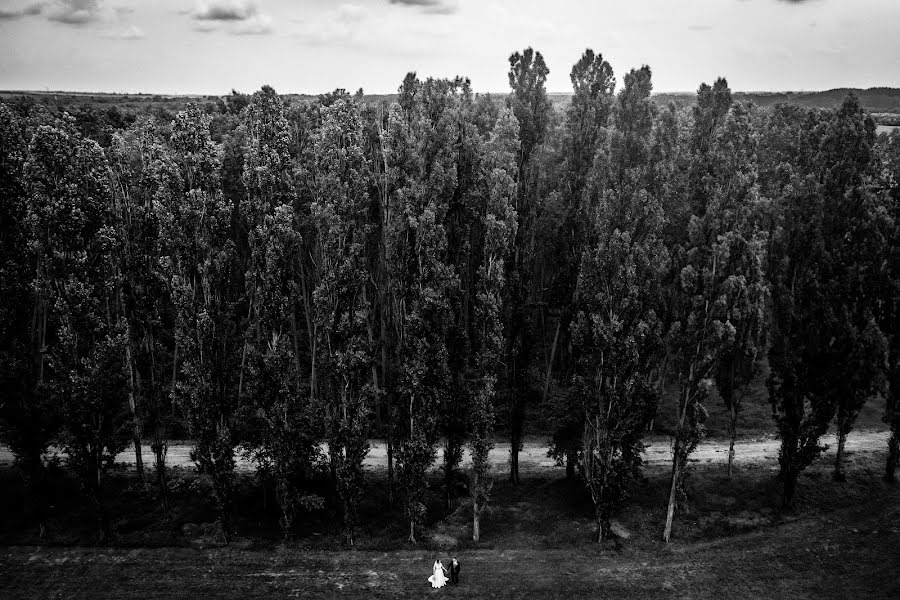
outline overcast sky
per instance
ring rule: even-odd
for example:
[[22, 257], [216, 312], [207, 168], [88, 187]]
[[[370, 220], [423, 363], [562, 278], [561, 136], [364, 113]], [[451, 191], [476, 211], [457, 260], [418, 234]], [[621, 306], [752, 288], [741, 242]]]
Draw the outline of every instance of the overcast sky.
[[691, 91], [723, 74], [735, 90], [819, 90], [840, 87], [900, 86], [900, 0], [346, 0], [46, 0], [0, 0], [0, 89], [222, 94], [233, 88], [248, 92], [268, 83], [281, 93], [321, 93], [338, 87], [375, 93], [394, 93], [408, 70], [425, 77], [468, 76], [476, 91], [507, 91], [508, 55], [529, 45], [542, 52], [550, 69], [549, 91], [570, 91], [568, 72], [587, 46], [600, 53], [611, 63], [620, 82], [625, 71], [646, 63], [652, 67], [655, 91]]

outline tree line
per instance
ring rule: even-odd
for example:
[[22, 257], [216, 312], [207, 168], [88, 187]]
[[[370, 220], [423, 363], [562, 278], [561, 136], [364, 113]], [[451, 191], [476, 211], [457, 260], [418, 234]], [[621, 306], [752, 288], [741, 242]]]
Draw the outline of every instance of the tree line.
[[[450, 506], [462, 479], [472, 500], [474, 540], [494, 481], [487, 455], [501, 431], [510, 443], [509, 479], [516, 484], [527, 412], [542, 406], [553, 415], [552, 455], [583, 481], [595, 504], [598, 542], [611, 536], [610, 521], [641, 472], [642, 448], [668, 389], [676, 414], [665, 540], [671, 535], [689, 457], [703, 437], [707, 402], [716, 390], [729, 411], [730, 476], [743, 397], [768, 359], [768, 392], [779, 437], [783, 508], [792, 510], [799, 474], [825, 449], [820, 440], [834, 420], [838, 441], [834, 478], [841, 480], [843, 444], [866, 400], [880, 393], [887, 399], [884, 419], [891, 431], [885, 478], [893, 482], [900, 450], [900, 134], [876, 137], [874, 121], [851, 94], [837, 111], [734, 102], [725, 79], [701, 85], [693, 107], [655, 104], [649, 66], [627, 72], [620, 86], [604, 57], [588, 49], [571, 69], [572, 102], [555, 110], [546, 95], [547, 64], [529, 47], [509, 57], [509, 96], [474, 95], [467, 79], [404, 78], [396, 102], [369, 102], [340, 89], [311, 101], [286, 102], [267, 86], [250, 96], [234, 93], [214, 106], [191, 105], [170, 119], [121, 119], [98, 134], [97, 123], [39, 105], [0, 105], [0, 376], [3, 388], [0, 439], [13, 452], [42, 533], [47, 509], [47, 451], [61, 446], [97, 514], [101, 540], [111, 535], [103, 483], [116, 455], [133, 445], [138, 474], [168, 508], [167, 441], [184, 432], [193, 440], [196, 467], [210, 479], [223, 535], [231, 535], [237, 452], [243, 452], [274, 483], [284, 534], [289, 538], [304, 513], [337, 502], [347, 544], [355, 541], [369, 439], [382, 436], [387, 443], [390, 502], [401, 502], [411, 543], [425, 526], [428, 474], [441, 446], [445, 501]], [[330, 500], [311, 490], [321, 472], [332, 482]], [[141, 443], [150, 439], [154, 464], [143, 465]], [[472, 453], [468, 478], [459, 474], [465, 448]]]

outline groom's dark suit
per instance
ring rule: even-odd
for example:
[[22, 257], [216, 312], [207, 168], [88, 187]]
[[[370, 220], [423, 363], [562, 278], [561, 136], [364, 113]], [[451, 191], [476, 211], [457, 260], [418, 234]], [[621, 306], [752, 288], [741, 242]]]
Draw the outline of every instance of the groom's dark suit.
[[460, 564], [457, 560], [452, 560], [450, 566], [451, 583], [455, 585], [459, 583]]

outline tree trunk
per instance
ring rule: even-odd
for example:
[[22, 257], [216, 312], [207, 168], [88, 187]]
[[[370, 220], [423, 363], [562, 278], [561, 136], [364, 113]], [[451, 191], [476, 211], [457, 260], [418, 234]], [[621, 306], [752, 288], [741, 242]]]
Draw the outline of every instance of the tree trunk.
[[455, 465], [450, 462], [451, 458], [456, 451], [456, 445], [449, 435], [445, 443], [444, 462], [444, 483], [446, 495], [445, 499], [446, 503], [445, 509], [447, 515], [452, 511], [452, 488], [454, 476], [454, 471]]
[[109, 517], [105, 503], [100, 496], [101, 492], [98, 488], [98, 497], [97, 501], [100, 524], [100, 536], [99, 545], [106, 545], [110, 542], [111, 536], [111, 526]]
[[517, 485], [520, 483], [519, 470], [519, 449], [521, 437], [521, 417], [519, 407], [520, 397], [519, 399], [518, 390], [513, 389], [511, 392], [509, 433], [510, 447], [510, 476], [509, 478], [513, 485]]
[[100, 536], [99, 541], [100, 545], [105, 545], [109, 543], [111, 536], [111, 529], [109, 517], [103, 497], [102, 484], [102, 472], [99, 458], [96, 454], [92, 452], [91, 460], [94, 464], [92, 466], [92, 475], [93, 481], [92, 483], [94, 499], [97, 511], [99, 526], [99, 532]]
[[[383, 400], [381, 394], [376, 393], [375, 398], [375, 403], [373, 412], [375, 419], [375, 427], [379, 437], [383, 434], [383, 429], [382, 404]], [[382, 388], [378, 385], [377, 367], [375, 362], [373, 361], [371, 365], [371, 375], [374, 388], [378, 393]]]
[[570, 449], [566, 451], [566, 478], [570, 480], [574, 478], [575, 474], [576, 458], [576, 453]]
[[128, 372], [127, 385], [127, 394], [129, 407], [132, 419], [132, 433], [135, 455], [135, 465], [139, 480], [142, 486], [145, 484], [141, 442], [141, 425], [140, 420], [137, 414], [135, 396], [134, 368], [131, 348], [130, 329], [127, 334], [130, 337], [125, 345], [126, 368]]
[[[219, 511], [218, 518], [223, 537], [224, 543], [229, 546], [231, 539], [231, 529], [229, 503], [228, 498], [226, 498], [223, 483], [221, 480], [217, 486], [218, 488], [218, 513]], [[218, 474], [217, 479], [221, 479], [221, 474]]]
[[793, 512], [794, 508], [794, 502], [798, 473], [793, 469], [790, 468], [783, 471], [784, 485], [782, 504], [782, 510], [785, 512]]
[[383, 309], [380, 314], [380, 325], [382, 342], [381, 344], [382, 378], [385, 394], [386, 415], [387, 423], [387, 445], [388, 493], [389, 507], [393, 508], [394, 502], [394, 476], [393, 453], [393, 422], [392, 399], [392, 387], [390, 366], [388, 358], [387, 338], [387, 325], [386, 321], [385, 310]]
[[556, 352], [558, 340], [562, 323], [562, 317], [559, 317], [553, 341], [551, 347], [550, 356], [547, 365], [545, 380], [542, 397], [542, 403], [546, 403], [552, 374], [552, 367]]
[[312, 335], [313, 339], [311, 346], [310, 361], [310, 403], [314, 402], [316, 387], [316, 364], [317, 344], [315, 338], [315, 331]]
[[510, 437], [510, 480], [514, 485], [518, 485], [520, 483], [519, 474], [519, 437], [515, 432], [511, 432]]
[[413, 518], [409, 518], [409, 536], [408, 541], [414, 544], [416, 543], [415, 534], [415, 523]]
[[[393, 508], [394, 502], [394, 481], [393, 448], [393, 432], [392, 419], [389, 415], [388, 422], [387, 451], [389, 494], [389, 506]], [[387, 410], [390, 415], [391, 409], [390, 394], [387, 397]]]
[[598, 543], [602, 543], [611, 538], [611, 521], [610, 516], [607, 511], [597, 506], [596, 511], [596, 526], [595, 541]]
[[479, 494], [481, 479], [478, 473], [473, 473], [472, 485], [470, 489], [473, 497], [473, 541], [477, 542], [480, 541], [480, 514], [481, 508], [479, 504]]
[[[382, 416], [382, 399], [381, 394], [376, 394], [375, 399], [374, 413], [376, 429], [380, 437], [383, 429]], [[372, 310], [371, 311], [371, 304], [365, 319], [369, 343], [374, 347], [376, 343], [374, 336], [374, 326], [373, 324], [374, 318], [370, 318]], [[377, 361], [373, 358], [370, 363], [372, 383], [376, 391], [383, 389], [383, 386], [379, 386], [377, 370]], [[368, 296], [365, 286], [363, 289], [363, 302], [369, 305]], [[382, 373], [382, 384], [384, 377], [384, 373]]]
[[27, 471], [22, 471], [28, 473], [26, 480], [26, 493], [24, 499], [26, 503], [25, 509], [31, 509], [38, 523], [40, 540], [43, 540], [46, 533], [46, 512], [44, 486], [43, 484], [44, 476], [44, 469], [41, 456], [35, 451], [30, 458], [26, 459], [28, 464]]
[[290, 309], [290, 312], [294, 355], [294, 363], [296, 371], [297, 383], [298, 388], [300, 388], [302, 367], [301, 368], [300, 355], [299, 334], [297, 324], [296, 316], [293, 303]]
[[329, 472], [331, 488], [334, 492], [333, 498], [337, 498], [339, 500], [338, 486], [337, 467], [337, 458], [334, 452], [335, 443], [329, 442]]
[[175, 399], [177, 382], [178, 362], [178, 347], [177, 342], [174, 347], [173, 355], [172, 374], [171, 381], [170, 398], [170, 402], [174, 403]]
[[141, 438], [139, 433], [135, 432], [133, 438], [136, 461], [136, 469], [138, 476], [138, 478], [142, 486], [145, 485], [143, 461], [142, 460], [142, 455]]
[[837, 482], [844, 482], [846, 479], [842, 469], [842, 462], [846, 438], [847, 434], [843, 427], [843, 423], [839, 419], [837, 437], [838, 435], [838, 443], [835, 461], [835, 466], [833, 476], [833, 480]]
[[737, 417], [738, 417], [736, 408], [733, 403], [730, 409], [730, 442], [728, 458], [728, 477], [731, 478], [733, 473], [733, 463], [735, 455], [736, 430], [737, 422]]
[[[241, 362], [239, 371], [238, 390], [237, 397], [239, 401], [242, 397], [244, 375], [246, 364], [247, 353], [249, 342], [245, 337], [244, 343]], [[248, 317], [249, 320], [249, 314]]]
[[896, 480], [896, 471], [900, 457], [900, 437], [896, 428], [893, 428], [888, 443], [888, 453], [886, 462], [885, 481], [893, 484]]
[[[348, 547], [353, 548], [355, 541], [355, 532], [352, 520], [355, 516], [352, 514], [353, 508], [348, 498], [343, 501], [343, 507], [345, 526], [345, 542]], [[346, 522], [350, 520], [350, 524]]]
[[677, 489], [681, 471], [683, 467], [680, 457], [680, 443], [676, 438], [676, 443], [674, 451], [671, 479], [670, 492], [668, 503], [666, 522], [663, 535], [663, 539], [666, 543], [670, 541], [677, 499]]
[[156, 438], [152, 448], [155, 456], [155, 468], [157, 476], [157, 480], [160, 496], [161, 505], [164, 511], [168, 511], [170, 509], [168, 488], [166, 476], [165, 456], [166, 452], [166, 445], [162, 438], [159, 426], [157, 426]]

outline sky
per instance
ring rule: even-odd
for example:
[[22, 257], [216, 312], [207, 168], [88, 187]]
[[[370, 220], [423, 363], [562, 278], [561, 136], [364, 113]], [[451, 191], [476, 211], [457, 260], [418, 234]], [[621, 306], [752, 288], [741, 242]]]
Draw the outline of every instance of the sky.
[[620, 81], [629, 69], [650, 65], [656, 92], [686, 92], [724, 75], [734, 91], [824, 90], [840, 87], [900, 87], [900, 0], [207, 0], [0, 0], [0, 89], [54, 90], [175, 94], [223, 94], [235, 89], [249, 93], [267, 83], [281, 93], [323, 93], [338, 88], [376, 93], [395, 93], [407, 71], [416, 71], [420, 78], [465, 76], [479, 92], [507, 92], [508, 56], [530, 45], [542, 53], [550, 70], [547, 86], [549, 92], [570, 92], [569, 70], [587, 47], [605, 56]]

